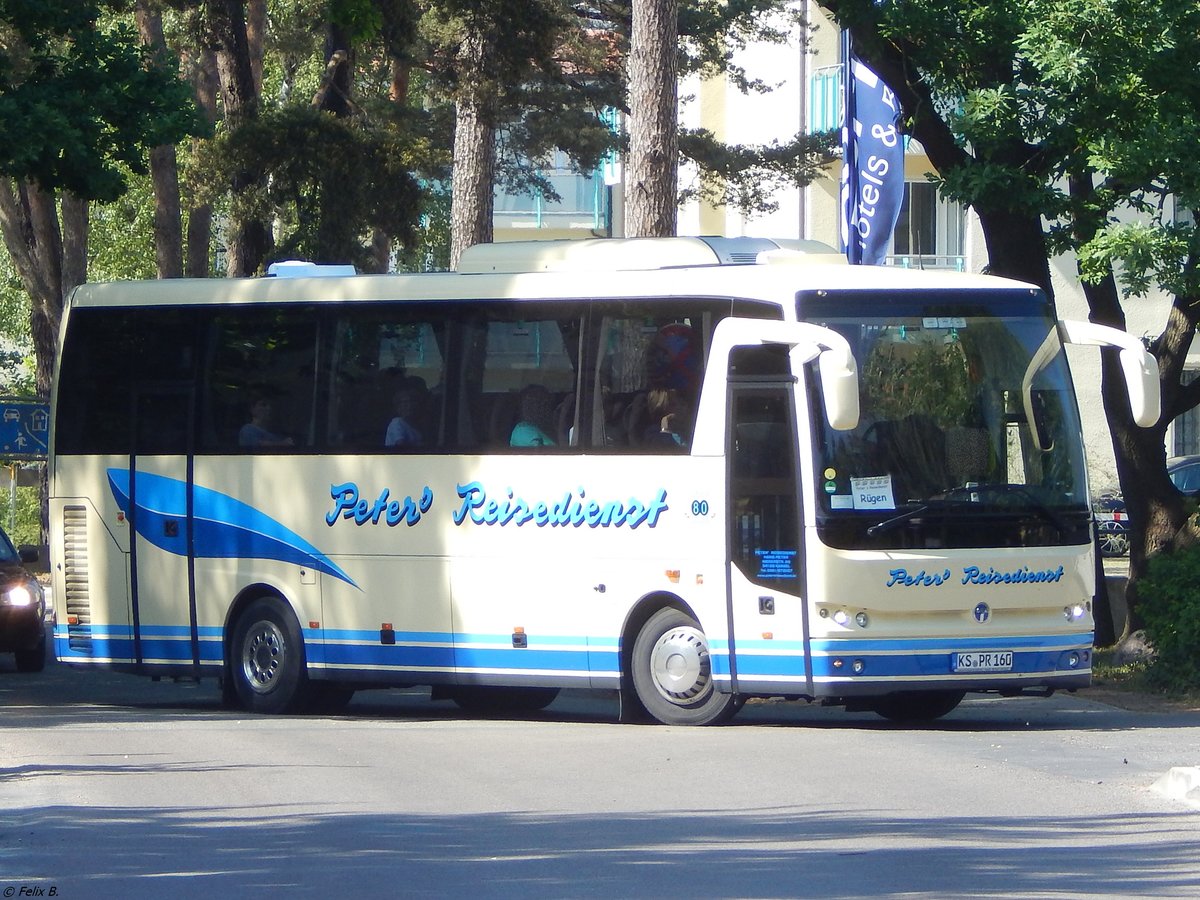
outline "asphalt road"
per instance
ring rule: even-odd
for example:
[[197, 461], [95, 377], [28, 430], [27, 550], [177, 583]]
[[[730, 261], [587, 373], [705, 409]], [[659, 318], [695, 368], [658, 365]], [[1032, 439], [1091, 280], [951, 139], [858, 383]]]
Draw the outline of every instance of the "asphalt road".
[[793, 703], [751, 703], [728, 727], [696, 729], [619, 725], [615, 698], [567, 692], [545, 712], [522, 719], [471, 717], [416, 690], [363, 693], [342, 717], [253, 717], [220, 708], [215, 684], [178, 684], [50, 666], [40, 675], [19, 675], [3, 655], [0, 671], [0, 895], [79, 898], [302, 897], [1192, 897], [1200, 895], [1200, 811], [1149, 789], [1167, 768], [1200, 764], [1200, 714], [1130, 712], [1073, 695], [1041, 699], [972, 698], [934, 727], [901, 728], [876, 717]]

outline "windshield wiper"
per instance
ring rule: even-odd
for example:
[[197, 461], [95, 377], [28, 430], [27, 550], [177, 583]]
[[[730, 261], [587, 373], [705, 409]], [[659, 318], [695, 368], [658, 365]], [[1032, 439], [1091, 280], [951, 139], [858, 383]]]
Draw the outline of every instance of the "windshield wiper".
[[865, 533], [869, 536], [874, 536], [891, 530], [929, 511], [931, 503], [923, 503], [899, 514], [869, 527]]
[[964, 485], [951, 488], [934, 495], [931, 499], [949, 499], [966, 494], [971, 503], [980, 502], [978, 495], [991, 493], [1003, 496], [1024, 499], [1030, 510], [1036, 513], [1061, 531], [1065, 530], [1068, 526], [1061, 516], [1048, 506], [1035, 494], [1023, 485], [1007, 483], [981, 483], [972, 485]]
[[997, 495], [1020, 498], [1027, 502], [1028, 509], [1007, 509], [993, 505], [987, 507], [987, 512], [1033, 512], [1063, 532], [1069, 527], [1061, 517], [1024, 486], [1002, 483], [983, 483], [975, 485], [953, 487], [930, 496], [928, 500], [887, 519], [869, 527], [865, 533], [869, 536], [874, 536], [894, 529], [936, 508], [940, 511], [951, 508], [960, 509], [982, 506], [980, 495], [991, 493]]

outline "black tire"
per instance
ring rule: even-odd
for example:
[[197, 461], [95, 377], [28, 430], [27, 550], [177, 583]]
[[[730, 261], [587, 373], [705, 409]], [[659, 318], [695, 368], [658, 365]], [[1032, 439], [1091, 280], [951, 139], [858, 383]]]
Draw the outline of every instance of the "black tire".
[[253, 712], [271, 714], [290, 713], [302, 710], [308, 698], [308, 685], [303, 640], [299, 625], [291, 611], [282, 601], [269, 597], [259, 599], [250, 604], [237, 619], [230, 648], [229, 672], [237, 697], [244, 709]]
[[656, 612], [641, 628], [634, 643], [631, 662], [633, 684], [638, 699], [649, 714], [660, 723], [671, 725], [697, 725], [716, 724], [730, 719], [739, 707], [734, 695], [718, 691], [712, 676], [711, 659], [706, 639], [696, 619], [678, 609], [667, 607]]
[[886, 719], [898, 722], [926, 722], [938, 719], [953, 711], [960, 703], [965, 695], [965, 691], [920, 691], [900, 692], [883, 696], [872, 705], [874, 712]]
[[46, 662], [46, 642], [44, 633], [35, 649], [15, 652], [15, 662], [18, 672], [25, 673], [38, 673], [44, 670]]
[[464, 711], [483, 714], [523, 713], [540, 711], [550, 705], [559, 695], [559, 688], [484, 686], [457, 686], [448, 691], [449, 698]]

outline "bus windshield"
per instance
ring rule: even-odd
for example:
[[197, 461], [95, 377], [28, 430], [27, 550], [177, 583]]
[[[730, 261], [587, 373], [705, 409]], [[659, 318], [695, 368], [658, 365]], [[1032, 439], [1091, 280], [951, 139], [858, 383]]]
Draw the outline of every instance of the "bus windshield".
[[826, 544], [845, 548], [900, 548], [1046, 546], [1086, 543], [1090, 539], [1080, 424], [1064, 352], [1038, 354], [1047, 340], [1058, 342], [1052, 310], [1039, 295], [1019, 290], [974, 294], [957, 302], [943, 293], [878, 296], [829, 294], [800, 300], [803, 318], [840, 332], [852, 346], [859, 367], [861, 419], [854, 432], [834, 431], [814, 408], [819, 531]]

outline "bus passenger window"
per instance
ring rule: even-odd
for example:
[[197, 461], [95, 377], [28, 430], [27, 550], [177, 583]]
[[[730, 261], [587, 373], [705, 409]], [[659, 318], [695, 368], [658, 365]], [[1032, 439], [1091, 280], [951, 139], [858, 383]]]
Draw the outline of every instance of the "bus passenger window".
[[64, 346], [60, 368], [56, 450], [60, 453], [149, 453], [180, 454], [188, 452], [191, 387], [196, 359], [198, 335], [193, 310], [173, 308], [139, 310], [135, 313], [120, 309], [81, 309], [74, 313], [76, 324]]
[[482, 443], [490, 453], [535, 448], [567, 448], [579, 446], [579, 436], [575, 425], [576, 397], [579, 381], [578, 367], [581, 321], [577, 316], [564, 318], [546, 316], [546, 311], [525, 304], [504, 307], [489, 305], [479, 318], [469, 324], [466, 345], [483, 351], [463, 354], [461, 438], [468, 448]]
[[690, 445], [700, 384], [701, 353], [699, 336], [690, 316], [644, 314], [606, 317], [603, 323], [596, 384], [598, 391], [594, 415], [593, 442], [611, 448], [629, 447], [637, 452], [656, 453], [682, 452]]
[[287, 307], [270, 310], [225, 310], [212, 322], [210, 364], [202, 395], [202, 444], [205, 449], [233, 452], [251, 452], [310, 447], [314, 444], [314, 396], [317, 327], [313, 310], [302, 307]]
[[442, 409], [444, 394], [444, 365], [445, 325], [432, 320], [426, 309], [390, 309], [383, 314], [374, 309], [346, 313], [336, 324], [328, 386], [328, 441], [333, 448], [370, 453], [426, 453], [443, 445]]

